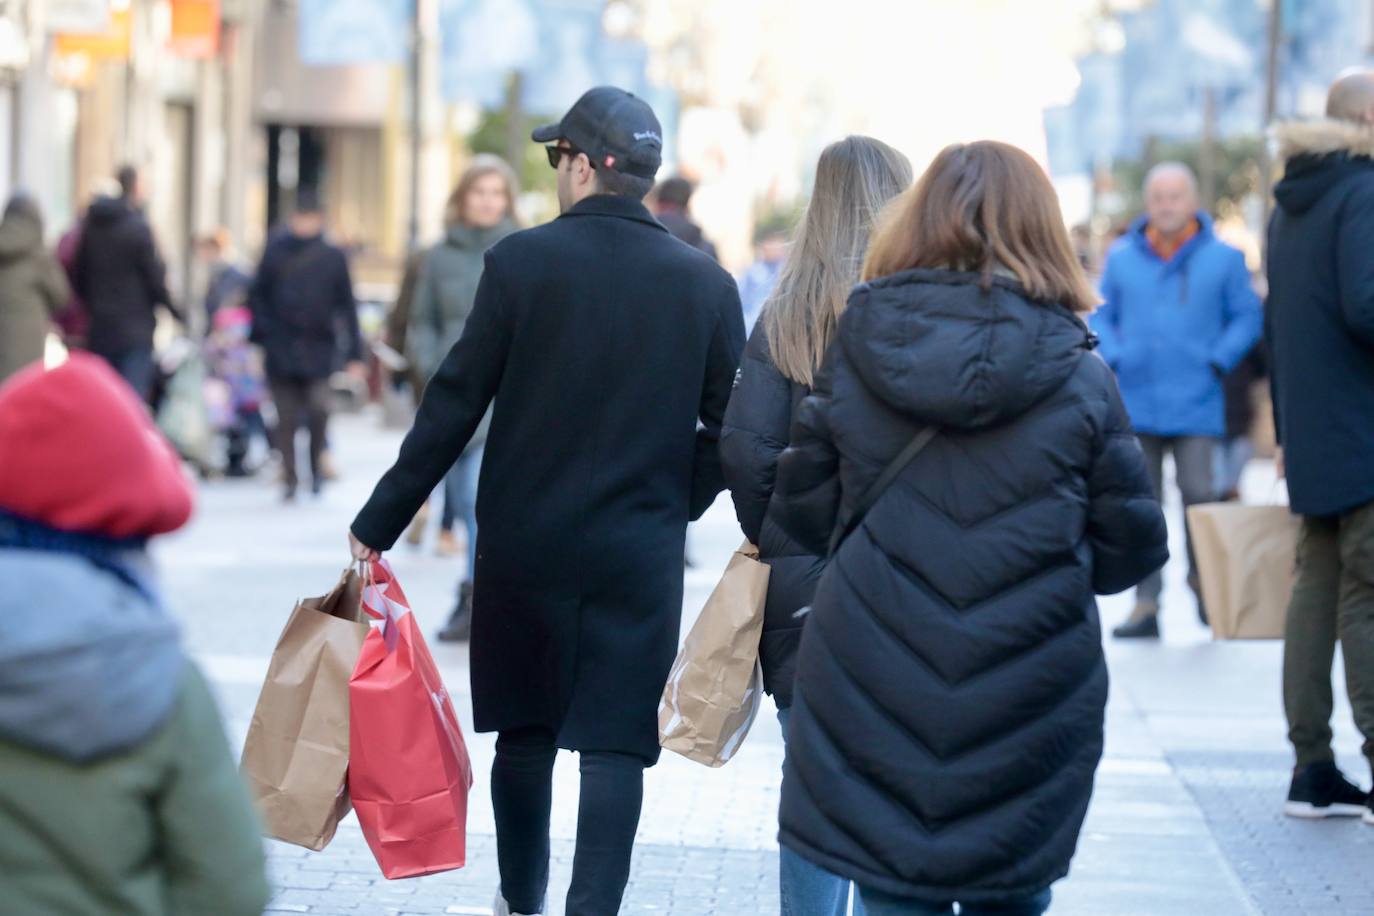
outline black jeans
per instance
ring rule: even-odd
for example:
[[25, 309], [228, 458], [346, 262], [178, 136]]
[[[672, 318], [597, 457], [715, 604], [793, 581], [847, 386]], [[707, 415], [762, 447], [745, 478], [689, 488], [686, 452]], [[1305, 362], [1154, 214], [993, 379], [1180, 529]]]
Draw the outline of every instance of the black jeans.
[[[549, 877], [552, 776], [557, 749], [553, 732], [543, 728], [524, 728], [499, 733], [492, 773], [492, 790], [502, 894], [514, 913], [533, 914], [544, 912]], [[629, 875], [633, 845], [642, 807], [644, 761], [637, 756], [611, 752], [589, 751], [580, 753], [581, 789], [573, 874], [566, 905], [566, 916], [613, 916], [618, 912]]]
[[289, 491], [295, 491], [298, 481], [296, 446], [296, 434], [304, 419], [309, 432], [312, 481], [317, 485], [321, 482], [320, 457], [326, 447], [327, 426], [331, 407], [332, 393], [328, 381], [280, 377], [270, 378], [270, 387], [278, 415], [277, 434], [277, 446], [281, 455], [286, 486]]

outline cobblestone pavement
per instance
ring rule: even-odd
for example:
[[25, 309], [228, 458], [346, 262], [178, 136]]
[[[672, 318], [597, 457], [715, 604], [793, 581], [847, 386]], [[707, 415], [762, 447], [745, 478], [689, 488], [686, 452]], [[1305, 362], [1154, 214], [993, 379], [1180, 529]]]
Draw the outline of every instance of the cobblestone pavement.
[[[1280, 646], [1271, 643], [1213, 644], [1200, 626], [1176, 565], [1166, 577], [1165, 640], [1153, 645], [1108, 645], [1114, 687], [1108, 709], [1106, 754], [1072, 874], [1057, 886], [1054, 913], [1106, 916], [1374, 913], [1374, 829], [1357, 824], [1296, 824], [1278, 815], [1290, 766], [1279, 697]], [[372, 415], [340, 418], [332, 433], [344, 479], [318, 500], [284, 508], [266, 481], [218, 482], [204, 487], [196, 524], [157, 548], [171, 601], [184, 621], [187, 643], [215, 683], [236, 747], [242, 742], [275, 639], [295, 598], [328, 590], [348, 560], [343, 542], [347, 524], [395, 453], [400, 434], [381, 431]], [[778, 912], [775, 826], [783, 742], [769, 707], [734, 762], [713, 771], [667, 753], [647, 777], [645, 809], [624, 913], [706, 916]], [[467, 869], [409, 881], [384, 881], [351, 817], [328, 849], [318, 854], [271, 842], [272, 875], [279, 892], [269, 912], [321, 914], [489, 914], [497, 883], [492, 815], [484, 778], [493, 754], [493, 736], [472, 733], [465, 648], [431, 645], [465, 727], [478, 781], [471, 799]], [[433, 631], [447, 615], [462, 560], [436, 559], [429, 544], [424, 550], [399, 549], [390, 556], [426, 630]], [[691, 552], [697, 568], [686, 571], [685, 628], [699, 610], [740, 536], [725, 498], [691, 532]], [[577, 761], [563, 754], [556, 771], [550, 916], [559, 916], [570, 871], [576, 818]], [[1347, 706], [1340, 704], [1335, 720], [1339, 750], [1351, 774], [1367, 780]], [[1127, 613], [1129, 598], [1103, 601], [1105, 626]], [[1267, 490], [1262, 466], [1254, 469], [1256, 491]]]

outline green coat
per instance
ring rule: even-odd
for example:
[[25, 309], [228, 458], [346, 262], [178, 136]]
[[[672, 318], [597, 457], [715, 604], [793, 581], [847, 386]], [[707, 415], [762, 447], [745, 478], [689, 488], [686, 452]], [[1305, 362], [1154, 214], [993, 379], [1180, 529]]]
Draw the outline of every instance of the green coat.
[[43, 358], [46, 338], [52, 317], [69, 302], [70, 292], [64, 272], [55, 257], [44, 248], [40, 223], [28, 217], [16, 214], [0, 223], [0, 383], [26, 365]]
[[0, 740], [0, 912], [17, 916], [259, 916], [269, 901], [262, 843], [254, 811], [227, 745], [218, 711], [202, 674], [190, 663], [171, 717], [155, 734], [130, 751], [82, 765]]

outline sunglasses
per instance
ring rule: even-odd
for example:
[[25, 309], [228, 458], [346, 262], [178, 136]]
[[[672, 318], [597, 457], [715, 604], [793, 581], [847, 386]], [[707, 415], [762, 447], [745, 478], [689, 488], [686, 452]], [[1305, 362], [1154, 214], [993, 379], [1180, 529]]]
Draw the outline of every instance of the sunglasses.
[[[564, 156], [574, 157], [580, 154], [582, 151], [571, 145], [567, 146], [547, 145], [546, 151], [550, 167], [556, 170], [560, 167], [561, 161]], [[591, 163], [594, 169], [596, 163]]]

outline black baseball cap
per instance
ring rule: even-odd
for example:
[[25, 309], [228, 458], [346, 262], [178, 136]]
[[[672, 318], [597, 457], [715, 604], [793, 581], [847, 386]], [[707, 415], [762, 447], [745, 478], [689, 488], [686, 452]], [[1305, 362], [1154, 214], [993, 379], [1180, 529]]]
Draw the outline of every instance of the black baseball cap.
[[639, 178], [654, 179], [662, 161], [662, 128], [649, 105], [629, 92], [605, 85], [587, 91], [565, 115], [559, 123], [542, 126], [533, 131], [532, 140], [542, 144], [564, 139], [589, 157], [596, 168], [608, 167]]

